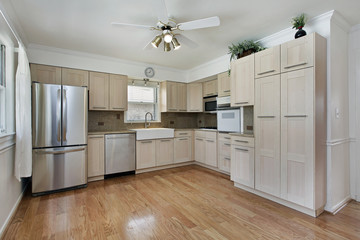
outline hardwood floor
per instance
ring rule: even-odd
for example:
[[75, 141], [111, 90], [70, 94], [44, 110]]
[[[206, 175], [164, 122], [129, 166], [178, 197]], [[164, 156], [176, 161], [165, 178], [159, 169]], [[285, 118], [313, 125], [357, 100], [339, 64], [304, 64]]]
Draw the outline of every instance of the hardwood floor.
[[228, 176], [197, 166], [190, 166], [116, 178], [90, 183], [88, 188], [32, 198], [29, 190], [23, 199], [15, 215], [4, 234], [3, 239], [162, 239], [341, 239], [360, 239], [360, 203], [351, 202], [335, 216], [324, 213], [316, 219], [234, 187]]

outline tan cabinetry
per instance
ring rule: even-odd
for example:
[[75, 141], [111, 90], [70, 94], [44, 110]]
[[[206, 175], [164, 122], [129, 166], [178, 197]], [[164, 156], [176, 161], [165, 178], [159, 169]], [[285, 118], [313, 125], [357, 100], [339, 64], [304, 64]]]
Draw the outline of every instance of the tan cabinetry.
[[203, 84], [203, 97], [214, 96], [218, 94], [218, 85], [217, 80], [213, 80], [205, 82]]
[[160, 140], [156, 140], [156, 166], [161, 166], [170, 164], [174, 163], [174, 140], [172, 139], [158, 139]]
[[280, 45], [255, 53], [255, 78], [259, 78], [268, 76], [281, 73], [280, 72]]
[[31, 81], [32, 81], [49, 84], [61, 84], [61, 68], [59, 67], [35, 64], [30, 64], [31, 77]]
[[203, 86], [202, 88], [202, 83], [189, 83], [191, 84], [187, 84], [187, 111], [190, 112], [203, 112], [203, 101], [202, 92]]
[[229, 72], [223, 72], [225, 73], [218, 74], [218, 97], [230, 96], [230, 91], [231, 93], [230, 86], [230, 77], [228, 73]]
[[219, 133], [218, 136], [218, 168], [223, 171], [227, 173], [230, 173], [231, 159], [231, 138], [229, 134], [221, 133]]
[[232, 136], [231, 139], [231, 179], [236, 183], [244, 185], [251, 188], [254, 188], [254, 138], [241, 137], [237, 136]]
[[187, 110], [187, 91], [186, 84], [174, 82], [170, 82], [168, 81], [166, 82], [162, 82], [161, 85], [160, 92], [161, 112], [186, 112]]
[[280, 197], [280, 173], [281, 169], [280, 162], [280, 74], [272, 76], [256, 79], [255, 84], [255, 103], [254, 107], [255, 125], [255, 189]]
[[192, 160], [192, 131], [175, 131], [174, 148], [174, 163], [177, 163], [188, 162]]
[[195, 161], [197, 161], [213, 167], [217, 167], [217, 132], [205, 131], [195, 131]]
[[108, 74], [106, 73], [90, 72], [90, 76], [89, 107], [90, 110], [99, 110], [106, 111], [104, 110], [117, 111], [123, 111], [127, 110], [127, 76], [119, 75]]
[[102, 179], [104, 175], [104, 135], [89, 135], [88, 138], [88, 155], [87, 153], [88, 159], [88, 181], [99, 180], [97, 179]]
[[84, 86], [88, 87], [89, 77], [89, 73], [88, 71], [80, 70], [76, 69], [62, 68], [62, 83], [63, 85], [78, 86]]
[[252, 55], [235, 60], [231, 62], [231, 106], [234, 107], [243, 106], [254, 105], [254, 54], [250, 54]]
[[141, 141], [136, 141], [136, 169], [143, 169], [153, 167], [157, 166], [156, 165], [156, 140], [145, 140]]

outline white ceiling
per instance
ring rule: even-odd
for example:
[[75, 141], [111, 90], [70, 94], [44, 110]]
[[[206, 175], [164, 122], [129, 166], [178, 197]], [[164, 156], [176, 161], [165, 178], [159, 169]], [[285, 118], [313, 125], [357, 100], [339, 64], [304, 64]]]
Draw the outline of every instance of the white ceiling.
[[157, 0], [60, 0], [7, 0], [12, 4], [15, 16], [28, 43], [80, 51], [123, 59], [142, 62], [180, 69], [190, 69], [226, 54], [228, 45], [247, 39], [259, 39], [289, 27], [291, 18], [303, 12], [311, 18], [331, 10], [335, 9], [352, 25], [360, 24], [360, 0], [304, 0], [300, 1], [288, 0], [258, 0], [254, 1], [226, 0], [165, 0], [169, 15], [178, 22], [184, 22], [214, 16], [220, 16], [221, 25], [217, 27], [182, 32], [185, 36], [200, 44], [200, 48], [192, 49], [184, 46], [178, 51], [165, 52], [161, 49], [143, 50], [144, 46], [157, 34], [153, 31], [128, 27], [111, 26], [110, 22], [114, 21], [155, 26], [157, 22], [157, 17], [153, 11], [151, 3]]

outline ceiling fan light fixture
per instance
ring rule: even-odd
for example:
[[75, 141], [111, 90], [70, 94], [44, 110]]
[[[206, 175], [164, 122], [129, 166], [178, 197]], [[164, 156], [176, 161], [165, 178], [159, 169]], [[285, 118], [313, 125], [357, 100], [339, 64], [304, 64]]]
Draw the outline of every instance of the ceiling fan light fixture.
[[171, 47], [170, 43], [164, 42], [164, 51], [167, 52], [171, 51]]
[[174, 37], [173, 38], [171, 42], [173, 46], [174, 50], [178, 50], [181, 46], [177, 39]]
[[154, 39], [153, 39], [151, 43], [154, 48], [158, 48], [158, 47], [160, 44], [162, 40], [162, 39], [161, 35], [156, 36]]
[[164, 41], [167, 43], [170, 43], [172, 41], [173, 37], [170, 31], [169, 30], [165, 30], [163, 34]]

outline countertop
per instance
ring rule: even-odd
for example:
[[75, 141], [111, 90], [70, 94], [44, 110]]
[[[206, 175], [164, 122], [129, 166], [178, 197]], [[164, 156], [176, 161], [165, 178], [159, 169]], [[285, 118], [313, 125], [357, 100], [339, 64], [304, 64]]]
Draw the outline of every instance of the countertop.
[[98, 135], [113, 134], [134, 134], [137, 132], [130, 130], [120, 130], [116, 131], [109, 131], [99, 132], [101, 131], [97, 132], [88, 132], [88, 135]]
[[228, 133], [233, 136], [234, 136], [249, 137], [254, 138], [254, 135], [253, 134], [241, 133]]

